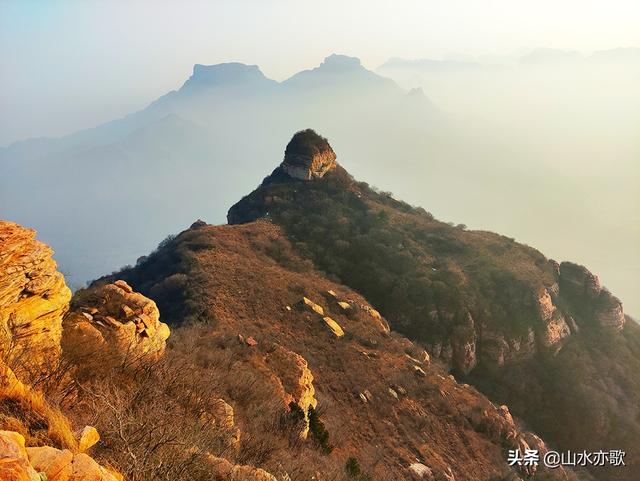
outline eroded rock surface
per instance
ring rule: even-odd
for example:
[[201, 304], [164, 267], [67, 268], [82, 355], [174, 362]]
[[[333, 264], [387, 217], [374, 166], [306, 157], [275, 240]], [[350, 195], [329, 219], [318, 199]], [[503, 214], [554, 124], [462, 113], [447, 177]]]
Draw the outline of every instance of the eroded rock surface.
[[600, 285], [599, 278], [583, 266], [569, 262], [562, 262], [559, 267], [560, 294], [571, 300], [586, 317], [591, 317], [600, 327], [619, 331], [624, 327], [625, 319], [621, 301]]
[[35, 362], [45, 361], [54, 363], [60, 354], [60, 341], [62, 334], [62, 318], [68, 308], [71, 292], [65, 283], [63, 275], [59, 272], [50, 247], [35, 239], [36, 232], [10, 222], [0, 221], [0, 353], [6, 361]]
[[0, 480], [5, 481], [123, 481], [122, 476], [118, 473], [102, 466], [89, 456], [85, 454], [74, 454], [68, 450], [60, 450], [49, 446], [33, 447], [26, 447], [24, 438], [20, 433], [9, 431], [0, 431]]
[[303, 180], [310, 180], [323, 177], [329, 171], [335, 167], [336, 163], [336, 155], [326, 139], [320, 136], [310, 129], [296, 133], [286, 147], [284, 159], [280, 166], [283, 171], [291, 177]]
[[306, 437], [308, 432], [309, 426], [308, 413], [310, 408], [314, 408], [318, 405], [315, 396], [315, 389], [313, 385], [313, 374], [309, 368], [306, 360], [298, 354], [280, 346], [276, 346], [272, 352], [268, 353], [265, 359], [268, 365], [281, 381], [285, 394], [285, 405], [290, 406], [292, 402], [301, 409], [305, 417], [305, 424], [300, 437]]
[[74, 357], [90, 360], [100, 357], [107, 356], [118, 362], [129, 364], [145, 359], [154, 359], [163, 354], [170, 332], [168, 326], [160, 321], [160, 314], [155, 302], [136, 292], [124, 281], [118, 280], [111, 284], [89, 288], [79, 292], [74, 296], [72, 310], [64, 317], [64, 326], [63, 349]]

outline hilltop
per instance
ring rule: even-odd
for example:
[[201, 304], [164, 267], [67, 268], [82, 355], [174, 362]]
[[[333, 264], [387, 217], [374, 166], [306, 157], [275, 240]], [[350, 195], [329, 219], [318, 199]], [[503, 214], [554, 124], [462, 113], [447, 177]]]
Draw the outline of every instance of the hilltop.
[[[640, 329], [624, 315], [620, 301], [598, 282], [598, 278], [582, 266], [569, 262], [556, 262], [540, 252], [504, 236], [438, 221], [422, 208], [411, 206], [356, 180], [337, 163], [322, 176], [303, 180], [291, 177], [280, 166], [255, 190], [228, 210], [229, 224], [242, 224], [264, 218], [279, 226], [300, 253], [330, 277], [363, 294], [388, 320], [392, 329], [425, 346], [432, 357], [449, 364], [455, 374], [474, 384], [492, 398], [508, 405], [537, 431], [563, 449], [595, 449], [604, 445], [624, 446], [631, 452], [640, 430], [638, 405], [640, 393]], [[620, 470], [600, 475], [605, 479], [619, 479]]]

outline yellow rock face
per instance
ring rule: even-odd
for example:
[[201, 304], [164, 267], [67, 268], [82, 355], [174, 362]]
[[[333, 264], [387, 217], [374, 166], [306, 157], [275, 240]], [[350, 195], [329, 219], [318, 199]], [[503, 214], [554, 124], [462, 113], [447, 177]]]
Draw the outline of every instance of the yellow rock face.
[[322, 316], [324, 315], [324, 309], [319, 305], [315, 303], [306, 297], [303, 297], [301, 301], [301, 305], [306, 308]]
[[308, 430], [308, 412], [310, 407], [316, 408], [317, 404], [315, 397], [315, 389], [313, 385], [313, 375], [306, 360], [298, 354], [279, 345], [265, 357], [268, 365], [281, 382], [286, 397], [285, 404], [288, 405], [292, 402], [298, 405], [305, 414], [306, 426], [300, 434], [302, 438], [306, 437]]
[[25, 440], [19, 433], [8, 431], [0, 431], [0, 480], [5, 481], [63, 481], [122, 481], [122, 476], [103, 467], [90, 457], [82, 453], [74, 455], [69, 450], [59, 450], [49, 446], [25, 448]]
[[36, 470], [47, 474], [47, 481], [68, 481], [72, 474], [72, 469], [71, 465], [73, 458], [73, 454], [68, 450], [60, 450], [47, 446], [42, 447], [35, 447], [27, 448], [28, 457], [32, 465]]
[[25, 447], [25, 440], [23, 436], [18, 433], [9, 431], [0, 431], [0, 479], [3, 481], [41, 481], [41, 477], [30, 464]]
[[79, 433], [78, 438], [78, 449], [80, 452], [84, 452], [96, 444], [100, 440], [100, 436], [98, 432], [94, 427], [90, 426], [85, 426], [85, 428]]
[[340, 337], [344, 336], [344, 332], [340, 325], [330, 317], [324, 317], [323, 319], [324, 321], [336, 337]]
[[60, 341], [62, 334], [62, 318], [68, 308], [71, 292], [65, 283], [63, 275], [57, 271], [57, 266], [52, 257], [53, 253], [51, 248], [35, 239], [36, 232], [10, 222], [0, 221], [0, 354], [7, 361], [19, 360], [20, 362], [39, 364], [45, 361], [54, 363], [60, 355]]

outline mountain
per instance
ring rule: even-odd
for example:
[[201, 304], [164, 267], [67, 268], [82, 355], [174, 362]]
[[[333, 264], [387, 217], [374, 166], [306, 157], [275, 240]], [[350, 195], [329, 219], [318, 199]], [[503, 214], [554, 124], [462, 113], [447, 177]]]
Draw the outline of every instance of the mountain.
[[[633, 467], [638, 465], [637, 440], [640, 433], [640, 327], [625, 316], [620, 301], [599, 283], [598, 278], [580, 265], [548, 259], [535, 249], [490, 232], [467, 230], [464, 225], [451, 225], [437, 220], [422, 208], [413, 207], [352, 178], [335, 160], [322, 176], [290, 176], [288, 156], [256, 189], [228, 210], [229, 224], [251, 223], [263, 218], [280, 227], [293, 245], [328, 276], [363, 294], [387, 319], [392, 329], [425, 346], [430, 355], [451, 367], [454, 373], [498, 402], [506, 404], [533, 429], [563, 450], [597, 450], [604, 446], [618, 446], [628, 452], [627, 467], [595, 470], [599, 479], [634, 479]], [[309, 169], [319, 156], [332, 148], [327, 143], [315, 142], [323, 148], [306, 156]], [[291, 143], [298, 143], [297, 137], [310, 135], [299, 132]]]
[[[445, 480], [513, 479], [515, 472], [507, 468], [504, 447], [531, 446], [546, 450], [542, 440], [519, 427], [512, 419], [507, 406], [495, 406], [471, 386], [458, 383], [418, 345], [390, 331], [386, 321], [360, 294], [323, 276], [300, 255], [277, 226], [263, 220], [244, 225], [212, 226], [200, 221], [175, 237], [167, 239], [158, 249], [134, 266], [95, 282], [91, 289], [119, 278], [156, 300], [166, 322], [172, 325], [173, 336], [184, 336], [200, 325], [195, 345], [181, 346], [182, 340], [174, 340], [175, 350], [183, 355], [190, 349], [206, 359], [202, 365], [221, 366], [225, 372], [207, 374], [232, 405], [242, 431], [240, 439], [252, 462], [279, 478], [285, 472], [293, 479], [310, 479], [316, 472], [320, 479], [441, 479]], [[320, 412], [321, 435], [309, 420], [308, 443], [290, 445], [287, 431], [272, 425], [262, 428], [269, 438], [254, 429], [278, 417], [292, 400], [307, 418]], [[283, 376], [281, 368], [291, 369], [281, 381], [286, 394], [270, 394], [268, 373]], [[536, 475], [543, 479], [573, 478], [574, 474], [542, 470]], [[287, 366], [286, 358], [293, 358], [306, 374]], [[357, 474], [345, 475], [345, 465], [353, 465]], [[271, 447], [263, 454], [265, 441]]]
[[[176, 236], [169, 236], [134, 265], [98, 279], [71, 297], [46, 245], [34, 240], [34, 233], [11, 223], [0, 223], [0, 239], [8, 248], [0, 260], [0, 331], [8, 336], [0, 346], [0, 468], [31, 475], [40, 470], [53, 480], [62, 468], [71, 481], [87, 479], [80, 466], [91, 467], [95, 481], [131, 480], [342, 481], [404, 480], [423, 481], [611, 480], [632, 481], [638, 464], [640, 327], [625, 317], [620, 300], [600, 285], [597, 277], [578, 264], [548, 260], [538, 251], [501, 235], [440, 222], [429, 213], [355, 180], [339, 163], [330, 142], [309, 128], [295, 134], [285, 149], [284, 159], [259, 187], [228, 209], [229, 225], [212, 226], [200, 220]], [[510, 451], [566, 451], [622, 450], [625, 466], [547, 468], [542, 464], [509, 464]], [[55, 308], [42, 315], [50, 299]]]
[[[393, 82], [365, 69], [356, 58], [332, 54], [316, 69], [299, 73], [281, 83], [266, 78], [258, 67], [236, 63], [194, 66], [192, 74], [180, 88], [161, 97], [144, 109], [117, 120], [58, 139], [36, 139], [19, 142], [0, 150], [0, 217], [28, 225], [37, 226], [42, 238], [56, 249], [61, 266], [72, 286], [77, 287], [109, 270], [130, 263], [154, 247], [157, 240], [188, 225], [195, 216], [223, 221], [227, 207], [259, 180], [251, 174], [268, 168], [268, 159], [280, 156], [283, 143], [299, 125], [320, 125], [348, 150], [353, 138], [371, 138], [370, 170], [383, 171], [387, 161], [386, 145], [380, 132], [411, 144], [416, 130], [420, 132], [419, 143], [425, 144], [441, 122], [442, 114], [423, 96], [410, 95]], [[136, 228], [142, 220], [145, 229]]]
[[589, 60], [604, 61], [629, 61], [640, 62], [640, 48], [636, 47], [621, 47], [619, 48], [595, 51], [588, 58]]
[[397, 69], [410, 69], [427, 73], [443, 73], [457, 71], [472, 70], [481, 68], [482, 64], [472, 61], [445, 60], [425, 59], [406, 59], [396, 57], [389, 59], [376, 70], [383, 73]]
[[[421, 168], [396, 169], [387, 182], [353, 170], [350, 156], [341, 155], [349, 172], [376, 185], [382, 185], [413, 204], [428, 205], [437, 216], [502, 233], [539, 248], [552, 257], [571, 258], [596, 270], [605, 283], [624, 301], [628, 313], [637, 318], [640, 311], [640, 270], [628, 259], [637, 258], [640, 241], [640, 223], [627, 221], [637, 218], [640, 201], [637, 130], [640, 119], [640, 63], [634, 47], [594, 52], [584, 55], [569, 51], [540, 49], [517, 53], [513, 57], [470, 60], [391, 59], [375, 71], [407, 89], [420, 87], [450, 115], [458, 138], [447, 138], [448, 152], [432, 151]], [[390, 184], [396, 177], [402, 177], [403, 183]]]
[[[19, 340], [27, 356], [48, 355], [48, 364], [28, 369], [2, 345], [0, 364], [0, 472], [3, 480], [40, 479], [39, 471], [51, 479], [110, 481], [120, 480], [234, 480], [238, 481], [333, 480], [516, 480], [523, 476], [542, 480], [591, 479], [568, 470], [532, 466], [508, 467], [506, 449], [548, 449], [541, 439], [514, 421], [507, 406], [496, 406], [474, 388], [456, 381], [418, 345], [389, 330], [387, 322], [361, 295], [324, 277], [307, 259], [301, 258], [279, 228], [264, 221], [240, 226], [210, 226], [199, 220], [191, 228], [166, 241], [134, 267], [95, 282], [90, 288], [78, 291], [62, 311], [43, 320], [50, 341], [63, 347], [55, 353], [24, 336]], [[0, 286], [45, 285], [40, 278], [62, 277], [51, 268], [50, 250], [31, 238], [33, 233], [8, 222], [1, 225], [3, 234], [10, 231], [12, 252], [41, 251], [48, 269], [41, 273], [20, 268], [23, 258], [16, 255], [3, 259]], [[11, 312], [20, 312], [20, 321], [33, 323], [39, 311], [25, 312], [24, 304], [39, 305], [60, 286], [40, 291], [28, 286], [19, 300], [6, 294], [0, 312], [3, 332], [11, 327]], [[159, 312], [171, 326], [171, 338], [167, 326], [158, 320]], [[157, 304], [133, 289], [149, 293]]]

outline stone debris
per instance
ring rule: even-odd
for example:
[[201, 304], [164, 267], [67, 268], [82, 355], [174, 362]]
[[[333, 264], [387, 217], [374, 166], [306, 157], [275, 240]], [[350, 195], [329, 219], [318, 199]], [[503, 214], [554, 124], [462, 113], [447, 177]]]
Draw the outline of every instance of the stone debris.
[[301, 308], [306, 309], [319, 315], [324, 316], [324, 309], [319, 305], [315, 303], [306, 297], [303, 297], [299, 302], [298, 304]]
[[323, 317], [323, 321], [325, 322], [332, 332], [336, 337], [340, 337], [344, 336], [344, 332], [340, 325], [330, 317]]

